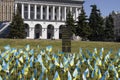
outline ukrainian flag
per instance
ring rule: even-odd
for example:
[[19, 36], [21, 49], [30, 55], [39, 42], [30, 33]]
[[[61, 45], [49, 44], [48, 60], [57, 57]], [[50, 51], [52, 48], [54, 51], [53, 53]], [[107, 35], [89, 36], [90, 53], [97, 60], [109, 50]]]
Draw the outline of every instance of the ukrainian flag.
[[46, 49], [46, 51], [51, 52], [52, 50], [52, 46], [47, 46]]
[[61, 80], [57, 71], [56, 71], [55, 75], [53, 79], [54, 80]]

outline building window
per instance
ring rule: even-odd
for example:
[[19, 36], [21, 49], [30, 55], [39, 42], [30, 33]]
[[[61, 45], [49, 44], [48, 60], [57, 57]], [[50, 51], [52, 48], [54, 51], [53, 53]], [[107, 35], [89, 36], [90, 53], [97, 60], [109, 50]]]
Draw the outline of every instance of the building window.
[[57, 20], [57, 16], [55, 14], [55, 20]]
[[5, 8], [6, 11], [4, 13], [6, 16], [5, 20], [7, 20], [7, 6], [5, 6], [6, 10]]
[[24, 18], [27, 19], [28, 19], [28, 11], [25, 11], [24, 14]]
[[24, 18], [27, 19], [28, 19], [28, 5], [25, 5], [24, 8]]
[[24, 8], [25, 11], [28, 11], [28, 7], [26, 5]]
[[46, 10], [44, 6], [43, 9], [44, 14], [46, 11], [44, 10]]
[[34, 9], [33, 5], [31, 6], [30, 17], [32, 19], [34, 19]]
[[118, 36], [119, 31], [118, 33], [118, 29], [116, 29], [116, 33]]
[[12, 7], [10, 5], [10, 11], [9, 9], [10, 18], [9, 16], [10, 19], [8, 20], [12, 20], [12, 15], [11, 17], [12, 11]]
[[49, 13], [53, 12], [52, 11], [51, 6], [49, 9]]
[[40, 14], [38, 12], [37, 17], [37, 19], [40, 19]]
[[44, 14], [43, 16], [43, 20], [47, 19], [46, 18]]
[[37, 10], [37, 12], [40, 12], [40, 7], [38, 5]]
[[49, 20], [52, 20], [51, 16], [49, 14]]
[[31, 7], [31, 11], [34, 11], [34, 7], [32, 5]]
[[57, 8], [55, 8], [55, 13], [57, 13]]
[[31, 19], [34, 19], [34, 14], [35, 13], [31, 12], [31, 17], [30, 15]]

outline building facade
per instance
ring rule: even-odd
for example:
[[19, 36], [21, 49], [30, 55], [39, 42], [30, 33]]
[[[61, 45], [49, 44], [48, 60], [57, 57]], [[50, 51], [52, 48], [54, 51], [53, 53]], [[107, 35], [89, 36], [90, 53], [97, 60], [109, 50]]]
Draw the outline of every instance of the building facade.
[[112, 12], [112, 16], [114, 20], [114, 33], [116, 37], [116, 40], [120, 41], [120, 12]]
[[14, 12], [14, 0], [0, 0], [0, 21], [12, 21], [13, 14]]
[[[83, 0], [15, 0], [14, 3], [14, 12], [15, 14], [17, 10], [20, 12], [21, 16], [24, 20], [25, 25], [26, 29], [25, 28], [26, 34], [26, 38], [29, 39], [53, 39], [51, 38], [57, 39], [61, 39], [62, 32], [61, 30], [63, 25], [65, 25], [66, 17], [69, 12], [69, 10], [72, 14], [75, 21], [77, 21], [78, 15], [79, 15], [84, 2]], [[11, 21], [11, 20], [12, 19], [8, 20]]]

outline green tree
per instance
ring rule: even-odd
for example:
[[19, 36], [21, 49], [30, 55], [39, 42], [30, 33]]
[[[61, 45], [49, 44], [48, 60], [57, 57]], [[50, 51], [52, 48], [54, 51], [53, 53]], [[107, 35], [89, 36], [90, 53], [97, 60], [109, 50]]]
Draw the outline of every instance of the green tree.
[[86, 40], [90, 34], [90, 29], [88, 25], [88, 20], [85, 12], [82, 6], [81, 12], [78, 17], [78, 19], [76, 31], [76, 35], [80, 36], [81, 38], [82, 36], [82, 39]]
[[112, 15], [108, 15], [110, 16], [106, 17], [105, 22], [105, 31], [104, 29], [105, 35], [105, 40], [114, 40], [114, 24], [113, 20]]
[[91, 13], [89, 19], [89, 25], [91, 29], [91, 35], [89, 37], [90, 40], [95, 41], [100, 41], [104, 40], [104, 29], [103, 24], [104, 26], [104, 21], [102, 17], [101, 16], [100, 10], [98, 10], [96, 5], [91, 5], [92, 8]]
[[72, 37], [73, 34], [77, 34], [76, 33], [75, 21], [74, 21], [72, 13], [69, 11], [68, 15], [67, 13], [66, 22], [65, 23], [69, 30], [71, 34]]
[[25, 28], [23, 20], [21, 17], [21, 16], [18, 11], [16, 12], [18, 13], [14, 14], [12, 22], [10, 26], [10, 29], [9, 38], [17, 39], [21, 39], [25, 38]]

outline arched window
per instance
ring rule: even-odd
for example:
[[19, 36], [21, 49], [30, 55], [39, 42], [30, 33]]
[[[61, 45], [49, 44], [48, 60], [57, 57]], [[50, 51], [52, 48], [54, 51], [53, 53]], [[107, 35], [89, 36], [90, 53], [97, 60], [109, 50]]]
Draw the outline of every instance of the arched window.
[[52, 39], [54, 36], [54, 26], [52, 25], [48, 25], [47, 30], [47, 39]]
[[29, 25], [28, 24], [24, 24], [25, 26], [25, 31], [26, 33], [25, 37], [29, 37]]
[[42, 37], [42, 26], [40, 24], [36, 24], [35, 27], [35, 32], [34, 30], [35, 34], [35, 39], [39, 39], [40, 37], [41, 35]]

